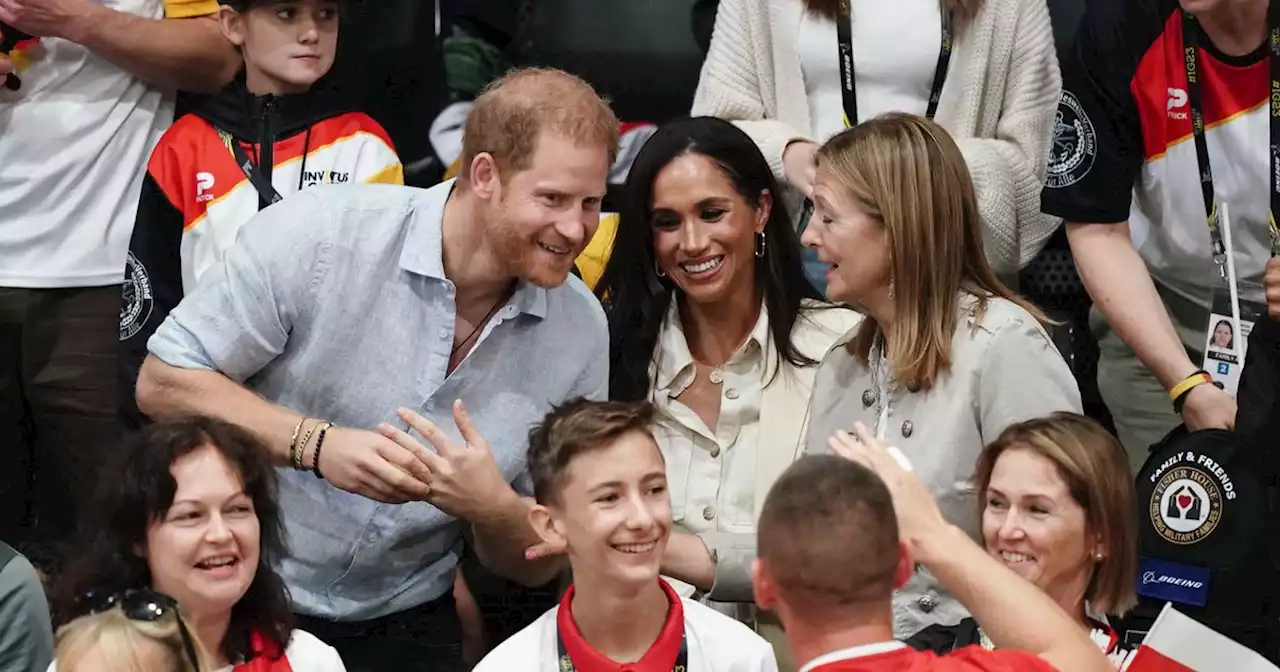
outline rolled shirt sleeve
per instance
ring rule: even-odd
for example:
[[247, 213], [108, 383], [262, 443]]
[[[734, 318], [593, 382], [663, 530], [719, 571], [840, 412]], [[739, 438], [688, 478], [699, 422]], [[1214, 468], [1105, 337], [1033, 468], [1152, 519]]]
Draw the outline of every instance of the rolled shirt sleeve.
[[756, 533], [705, 532], [698, 535], [712, 556], [716, 566], [713, 584], [705, 596], [709, 599], [720, 602], [741, 602], [748, 603], [755, 600], [751, 578], [751, 567], [757, 555]]
[[330, 264], [324, 256], [330, 245], [308, 234], [309, 224], [333, 215], [324, 212], [316, 196], [302, 192], [261, 212], [241, 229], [238, 241], [227, 253], [222, 263], [211, 268], [196, 286], [170, 314], [147, 343], [150, 353], [171, 366], [188, 369], [217, 371], [238, 382], [243, 382], [284, 352], [294, 320], [306, 306]]

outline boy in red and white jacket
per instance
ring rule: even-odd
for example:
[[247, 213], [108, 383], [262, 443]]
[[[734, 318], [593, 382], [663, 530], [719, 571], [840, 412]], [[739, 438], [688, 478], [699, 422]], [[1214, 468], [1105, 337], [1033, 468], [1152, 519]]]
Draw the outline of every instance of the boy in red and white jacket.
[[178, 120], [159, 142], [148, 164], [126, 266], [120, 318], [120, 404], [123, 420], [132, 427], [146, 422], [134, 404], [134, 389], [149, 337], [205, 272], [219, 263], [243, 226], [269, 204], [316, 185], [373, 182], [403, 184], [403, 168], [387, 132], [368, 115], [351, 110], [342, 96], [321, 81], [333, 65], [338, 35], [341, 0], [225, 0], [219, 16], [224, 35], [242, 51], [245, 70], [235, 82], [196, 111]]

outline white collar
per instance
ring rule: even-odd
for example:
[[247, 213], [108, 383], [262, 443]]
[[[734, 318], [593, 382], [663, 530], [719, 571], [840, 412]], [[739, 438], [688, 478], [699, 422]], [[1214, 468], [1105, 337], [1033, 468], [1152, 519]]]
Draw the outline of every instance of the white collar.
[[881, 654], [905, 648], [905, 644], [899, 641], [888, 641], [857, 646], [828, 653], [811, 660], [798, 671], [801, 672], [810, 672], [818, 667], [839, 661]]

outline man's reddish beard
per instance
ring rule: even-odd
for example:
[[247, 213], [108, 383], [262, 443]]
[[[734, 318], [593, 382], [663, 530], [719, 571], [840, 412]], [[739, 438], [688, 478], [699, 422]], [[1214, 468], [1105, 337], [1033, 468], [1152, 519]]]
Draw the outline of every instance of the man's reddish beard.
[[491, 247], [507, 273], [519, 279], [541, 287], [550, 288], [563, 284], [571, 270], [576, 254], [569, 258], [569, 263], [562, 269], [556, 267], [553, 272], [551, 264], [539, 264], [536, 257], [540, 248], [535, 233], [529, 237], [522, 237], [518, 224], [512, 222], [506, 202], [500, 202], [494, 210], [487, 226]]

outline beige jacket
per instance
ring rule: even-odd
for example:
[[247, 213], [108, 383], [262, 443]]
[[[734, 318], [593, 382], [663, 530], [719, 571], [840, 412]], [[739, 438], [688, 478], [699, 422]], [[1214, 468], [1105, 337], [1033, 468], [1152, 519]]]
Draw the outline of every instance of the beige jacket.
[[[976, 17], [958, 26], [955, 48], [935, 119], [956, 138], [971, 172], [985, 226], [986, 253], [994, 269], [1003, 274], [1015, 271], [1033, 260], [1061, 220], [1040, 213], [1040, 194], [1045, 177], [1053, 125], [1061, 90], [1061, 80], [1046, 0], [985, 0]], [[802, 0], [722, 0], [692, 110], [693, 116], [714, 116], [734, 121], [757, 142], [778, 178], [783, 178], [782, 153], [789, 141], [814, 138], [796, 39], [803, 10]]]

